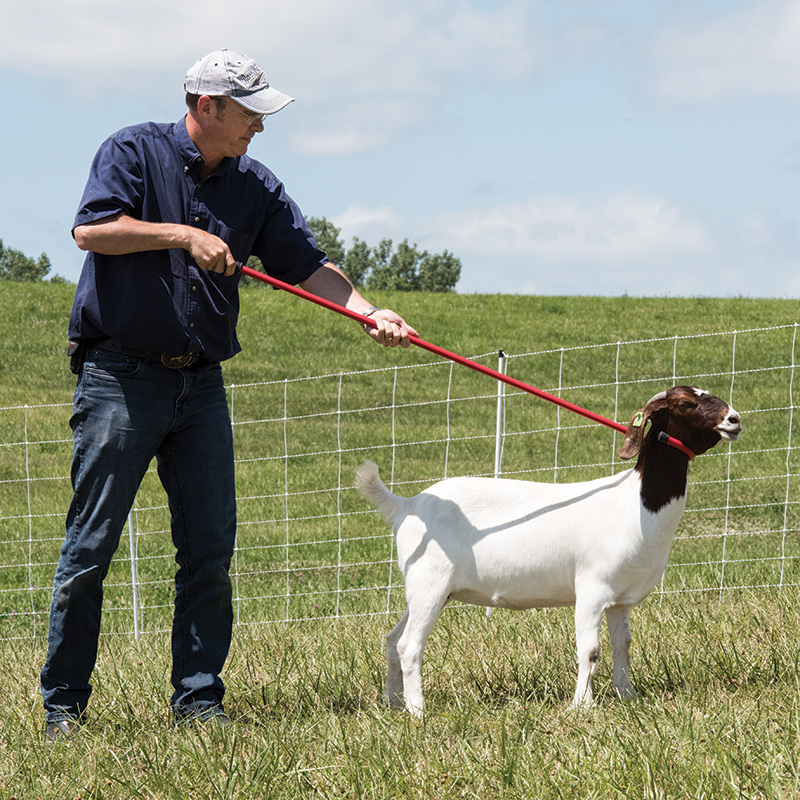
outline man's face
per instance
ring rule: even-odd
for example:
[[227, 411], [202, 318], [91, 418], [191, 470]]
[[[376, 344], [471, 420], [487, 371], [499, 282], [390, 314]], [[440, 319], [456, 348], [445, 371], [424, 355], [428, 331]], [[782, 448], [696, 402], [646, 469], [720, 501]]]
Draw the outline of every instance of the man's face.
[[262, 118], [261, 114], [254, 114], [247, 110], [230, 98], [225, 98], [223, 102], [214, 101], [214, 120], [213, 125], [209, 132], [213, 135], [218, 149], [224, 156], [231, 157], [240, 156], [245, 154], [253, 137], [264, 129]]

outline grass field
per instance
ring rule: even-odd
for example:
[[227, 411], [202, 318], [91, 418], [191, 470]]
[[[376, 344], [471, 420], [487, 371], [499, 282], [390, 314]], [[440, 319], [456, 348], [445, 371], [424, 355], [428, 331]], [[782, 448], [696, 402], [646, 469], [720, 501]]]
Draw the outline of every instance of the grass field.
[[35, 670], [44, 655], [42, 642], [27, 642], [0, 649], [0, 667], [6, 698], [0, 735], [0, 794], [6, 798], [224, 798], [228, 800], [315, 798], [621, 798], [796, 798], [800, 792], [800, 722], [796, 595], [735, 593], [722, 601], [700, 596], [659, 605], [650, 601], [633, 613], [633, 683], [640, 697], [624, 703], [611, 697], [610, 655], [606, 646], [595, 683], [600, 699], [592, 711], [569, 710], [576, 672], [569, 610], [523, 613], [495, 612], [487, 622], [479, 608], [448, 610], [431, 636], [425, 669], [428, 709], [421, 723], [385, 707], [380, 698], [383, 677], [382, 640], [389, 626], [380, 622], [348, 621], [239, 628], [226, 675], [232, 729], [189, 731], [171, 729], [163, 700], [169, 692], [166, 638], [146, 637], [137, 649], [129, 639], [105, 636], [94, 680], [95, 692], [90, 723], [76, 741], [55, 747], [44, 744]]
[[[382, 707], [383, 641], [396, 615], [357, 618], [372, 597], [357, 594], [348, 619], [239, 626], [226, 676], [233, 729], [192, 734], [169, 727], [167, 637], [171, 559], [168, 537], [159, 534], [163, 501], [155, 480], [142, 488], [142, 514], [152, 513], [154, 534], [145, 540], [153, 568], [152, 624], [137, 647], [131, 636], [103, 636], [89, 726], [84, 736], [64, 748], [45, 746], [36, 674], [43, 657], [43, 632], [14, 621], [13, 585], [27, 586], [30, 542], [28, 503], [48, 527], [34, 562], [41, 565], [34, 603], [45, 606], [69, 485], [45, 479], [34, 497], [21, 496], [14, 481], [22, 467], [16, 450], [0, 448], [0, 638], [0, 682], [10, 700], [3, 710], [0, 796], [24, 798], [306, 798], [799, 797], [798, 604], [796, 588], [683, 593], [706, 582], [719, 512], [692, 514], [687, 538], [675, 544], [675, 594], [650, 599], [634, 613], [633, 681], [640, 699], [624, 704], [610, 696], [610, 653], [605, 652], [595, 685], [601, 700], [589, 713], [568, 711], [576, 673], [570, 610], [517, 614], [456, 607], [445, 614], [431, 637], [424, 674], [430, 711], [421, 723]], [[463, 355], [544, 353], [515, 363], [518, 377], [550, 390], [559, 380], [555, 349], [792, 325], [800, 318], [798, 301], [690, 298], [570, 298], [383, 294], [369, 299], [400, 310], [431, 341]], [[277, 534], [262, 519], [280, 518], [267, 495], [277, 477], [264, 440], [248, 422], [270, 417], [281, 402], [281, 380], [432, 362], [422, 350], [388, 351], [371, 344], [353, 323], [292, 297], [256, 285], [243, 291], [242, 353], [226, 365], [226, 380], [236, 388], [235, 410], [241, 519], [258, 545], [267, 547]], [[788, 363], [792, 331], [783, 336], [742, 333], [737, 351], [736, 397], [745, 402], [745, 432], [730, 483], [724, 455], [693, 465], [699, 504], [716, 506], [722, 487], [736, 492], [733, 529], [779, 531], [790, 509], [786, 567], [797, 565], [797, 499], [798, 448], [786, 446], [786, 406], [797, 407], [797, 385], [786, 392], [786, 373], [769, 367]], [[63, 354], [72, 287], [7, 283], [0, 293], [0, 442], [23, 441], [23, 418], [36, 428], [36, 461], [45, 474], [68, 475], [69, 443], [65, 409], [74, 383]], [[309, 473], [334, 487], [338, 459], [317, 453], [299, 459], [295, 474], [297, 535], [316, 542], [330, 523], [322, 512], [341, 502], [355, 559], [385, 558], [387, 538], [360, 539], [366, 529], [356, 497], [331, 491], [302, 493]], [[455, 434], [484, 429], [495, 391], [472, 372], [446, 387], [441, 370], [431, 369], [413, 391], [434, 400], [446, 391], [470, 399], [448, 423]], [[670, 373], [673, 343], [630, 346], [620, 407], [636, 410]], [[708, 389], [727, 397], [731, 378], [730, 356], [705, 339], [679, 344]], [[780, 546], [779, 533], [725, 538], [743, 575], [740, 583], [775, 583], [761, 548]], [[387, 421], [363, 411], [344, 427], [350, 470], [389, 436]], [[534, 464], [552, 463], [552, 433], [517, 435], [508, 445], [503, 468], [524, 477]], [[438, 474], [441, 448], [409, 447], [395, 477], [402, 490]], [[572, 477], [588, 477], [586, 452], [606, 445], [602, 433], [562, 435], [558, 450]], [[517, 432], [550, 428], [550, 410], [525, 397], [509, 397], [508, 422]], [[409, 406], [399, 410], [395, 437], [413, 430], [420, 440], [442, 435], [439, 411]], [[299, 416], [337, 408], [327, 381], [294, 384], [292, 403]], [[329, 416], [294, 426], [297, 452], [325, 451], [331, 436]], [[598, 359], [613, 359], [613, 352], [582, 352], [569, 359], [563, 384], [585, 384]], [[453, 443], [453, 471], [476, 471], [490, 446], [477, 440]], [[367, 375], [358, 382], [359, 409], [385, 403], [385, 390]], [[308, 585], [323, 578], [316, 565], [329, 557], [307, 547], [296, 563]], [[585, 391], [568, 399], [609, 415], [605, 394]], [[105, 631], [127, 629], [115, 616], [116, 594], [112, 572]], [[244, 606], [246, 621], [267, 620], [262, 602]], [[265, 549], [249, 567], [269, 575]], [[364, 569], [351, 575], [354, 585], [376, 579]], [[247, 388], [262, 381], [278, 381], [275, 387]], [[270, 592], [268, 577], [253, 593]], [[654, 379], [637, 388], [637, 375]]]

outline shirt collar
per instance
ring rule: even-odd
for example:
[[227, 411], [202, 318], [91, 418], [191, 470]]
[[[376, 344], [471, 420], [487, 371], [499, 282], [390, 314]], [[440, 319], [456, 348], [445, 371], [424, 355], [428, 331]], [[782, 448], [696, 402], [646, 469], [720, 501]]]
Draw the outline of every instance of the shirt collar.
[[[174, 133], [178, 149], [183, 166], [187, 168], [191, 168], [195, 166], [201, 170], [204, 162], [203, 157], [192, 140], [188, 132], [186, 125], [186, 117], [184, 116], [175, 124]], [[214, 176], [224, 175], [231, 169], [234, 159], [225, 157], [211, 174]]]

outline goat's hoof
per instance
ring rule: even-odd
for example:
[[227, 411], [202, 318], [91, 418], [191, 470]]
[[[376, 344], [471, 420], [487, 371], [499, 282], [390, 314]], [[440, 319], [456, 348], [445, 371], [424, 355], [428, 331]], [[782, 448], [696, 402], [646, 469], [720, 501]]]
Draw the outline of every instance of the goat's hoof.
[[403, 705], [403, 707], [408, 714], [417, 719], [422, 719], [424, 712], [424, 700], [420, 700], [419, 702], [414, 702], [410, 700], [406, 700]]

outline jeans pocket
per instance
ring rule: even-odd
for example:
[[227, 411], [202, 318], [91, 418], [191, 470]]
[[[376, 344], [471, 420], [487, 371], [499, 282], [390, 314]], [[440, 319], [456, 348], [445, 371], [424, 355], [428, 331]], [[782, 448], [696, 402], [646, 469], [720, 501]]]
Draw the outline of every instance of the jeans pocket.
[[84, 364], [84, 372], [101, 377], [108, 375], [114, 377], [132, 376], [141, 370], [143, 359], [97, 348], [92, 348], [87, 354]]

